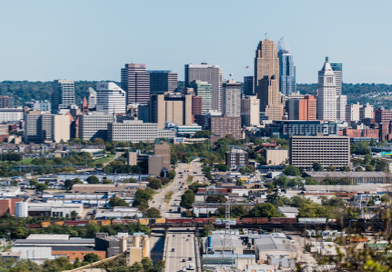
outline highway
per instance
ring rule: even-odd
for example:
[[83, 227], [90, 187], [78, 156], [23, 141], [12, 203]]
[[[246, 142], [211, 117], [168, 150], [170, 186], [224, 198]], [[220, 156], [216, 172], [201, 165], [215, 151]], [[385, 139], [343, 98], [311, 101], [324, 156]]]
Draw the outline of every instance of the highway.
[[[171, 229], [167, 233], [166, 240], [167, 238], [166, 244], [164, 256], [165, 256], [166, 264], [165, 272], [174, 272], [183, 271], [182, 267], [186, 266], [188, 271], [193, 271], [197, 272], [198, 270], [196, 267], [192, 270], [188, 270], [189, 264], [194, 263], [192, 264], [196, 265], [195, 254], [195, 237], [194, 232], [177, 229]], [[191, 258], [191, 260], [188, 259]]]
[[[176, 175], [173, 181], [169, 185], [164, 188], [158, 193], [154, 195], [153, 199], [149, 202], [149, 206], [159, 209], [161, 212], [161, 216], [167, 218], [180, 218], [182, 214], [177, 212], [181, 199], [182, 194], [186, 191], [187, 186], [187, 179], [188, 175], [193, 175], [193, 182], [203, 182], [204, 176], [201, 171], [201, 164], [198, 160], [194, 160], [189, 164], [182, 163], [178, 163], [178, 166], [176, 168]], [[172, 190], [173, 194], [169, 203], [165, 203], [165, 195]], [[185, 186], [183, 186], [182, 182], [185, 182]], [[198, 174], [194, 174], [195, 171]]]

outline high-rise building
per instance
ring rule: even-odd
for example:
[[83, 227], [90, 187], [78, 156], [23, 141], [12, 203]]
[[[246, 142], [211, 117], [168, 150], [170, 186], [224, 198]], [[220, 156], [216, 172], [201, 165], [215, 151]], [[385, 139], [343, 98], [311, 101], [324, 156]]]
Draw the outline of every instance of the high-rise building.
[[342, 93], [342, 81], [343, 77], [342, 72], [342, 63], [330, 63], [332, 69], [335, 75], [336, 79], [336, 93], [337, 95], [341, 95]]
[[92, 88], [90, 87], [85, 91], [84, 96], [86, 98], [89, 110], [90, 109], [94, 109], [96, 107], [97, 101], [97, 94], [95, 90]]
[[337, 94], [336, 103], [337, 103], [336, 108], [337, 110], [336, 115], [336, 119], [340, 121], [346, 121], [346, 114], [347, 96], [345, 95], [340, 95], [342, 94], [338, 95]]
[[227, 135], [231, 135], [236, 139], [241, 139], [241, 118], [239, 117], [216, 116], [215, 116], [211, 116], [209, 122], [209, 127], [211, 132], [215, 135], [217, 135], [221, 137], [225, 137]]
[[346, 122], [356, 121], [360, 121], [360, 109], [362, 105], [358, 102], [355, 104], [346, 105]]
[[173, 73], [172, 71], [168, 70], [153, 70], [149, 71], [145, 71], [150, 74], [150, 94], [163, 94], [166, 92], [175, 92], [177, 89], [177, 73]]
[[152, 95], [150, 100], [149, 107], [150, 112], [149, 116], [152, 123], [157, 123], [158, 128], [165, 128], [165, 122], [170, 122], [175, 123], [179, 125], [192, 125], [192, 94], [172, 93], [165, 93], [167, 94]]
[[223, 70], [217, 65], [210, 65], [206, 63], [203, 63], [199, 65], [191, 64], [185, 64], [185, 81], [186, 87], [191, 87], [191, 82], [199, 80], [208, 83], [212, 85], [212, 109], [221, 111], [222, 107], [222, 86], [224, 74], [223, 76]]
[[374, 118], [374, 107], [368, 103], [365, 103], [360, 109], [360, 120], [364, 119], [365, 118]]
[[254, 95], [254, 76], [244, 76], [244, 94], [247, 95]]
[[145, 68], [145, 64], [138, 64], [132, 63], [130, 64], [125, 64], [125, 68], [121, 68], [121, 88], [125, 91], [127, 95], [126, 104], [132, 104], [136, 103], [141, 104], [147, 104], [149, 100], [150, 96], [150, 74], [146, 72]]
[[246, 98], [241, 99], [241, 118], [242, 126], [256, 126], [260, 124], [260, 102], [255, 95], [251, 95], [253, 96], [246, 96]]
[[283, 37], [277, 43], [278, 50], [279, 64], [279, 90], [281, 94], [285, 95], [289, 95], [296, 92], [296, 68], [294, 65], [293, 57], [290, 53], [288, 44]]
[[327, 56], [325, 62], [318, 74], [318, 80], [317, 103], [317, 118], [320, 120], [326, 120], [333, 121], [337, 120], [337, 107], [336, 82], [336, 78], [334, 73], [328, 60]]
[[286, 109], [288, 113], [288, 120], [317, 120], [317, 100], [314, 96], [310, 95], [304, 95], [304, 97], [299, 99], [294, 98], [292, 99], [288, 99], [286, 102]]
[[212, 92], [213, 88], [211, 84], [207, 82], [198, 80], [197, 80], [190, 82], [190, 87], [192, 87], [195, 91], [197, 95], [197, 96], [202, 98], [202, 112], [212, 110], [213, 105], [212, 104]]
[[0, 95], [0, 108], [13, 108], [13, 97], [5, 96]]
[[[162, 156], [163, 160], [163, 167], [167, 168], [168, 170], [170, 167], [170, 144], [169, 146], [168, 142], [162, 141], [157, 141], [154, 146], [154, 155], [161, 156]], [[160, 171], [162, 169], [161, 167]]]
[[255, 65], [255, 74], [254, 78], [255, 82], [255, 91], [260, 102], [260, 111], [265, 113], [269, 120], [281, 120], [283, 116], [283, 105], [281, 102], [281, 96], [279, 92], [279, 59], [277, 53], [276, 47], [274, 42], [267, 39], [263, 41], [260, 41], [256, 50]]
[[118, 86], [112, 82], [101, 82], [97, 84], [97, 99], [96, 110], [104, 112], [106, 114], [126, 114], [126, 95], [125, 91]]
[[230, 80], [224, 83], [223, 84], [223, 114], [229, 117], [240, 117], [241, 115], [241, 84], [233, 80]]
[[114, 117], [110, 114], [111, 115], [100, 113], [93, 113], [95, 114], [79, 115], [78, 118], [78, 138], [84, 141], [90, 140], [91, 141], [96, 138], [100, 138], [107, 142], [108, 138], [108, 124], [114, 121]]
[[57, 113], [59, 109], [66, 109], [70, 108], [70, 106], [75, 104], [75, 92], [74, 81], [72, 80], [56, 80], [55, 79], [53, 88], [51, 105], [52, 107], [52, 113]]
[[61, 141], [66, 142], [70, 140], [70, 116], [68, 115], [42, 114], [38, 113], [33, 113], [29, 114], [25, 114], [25, 124], [24, 143], [43, 143], [48, 141], [51, 142], [60, 143]]

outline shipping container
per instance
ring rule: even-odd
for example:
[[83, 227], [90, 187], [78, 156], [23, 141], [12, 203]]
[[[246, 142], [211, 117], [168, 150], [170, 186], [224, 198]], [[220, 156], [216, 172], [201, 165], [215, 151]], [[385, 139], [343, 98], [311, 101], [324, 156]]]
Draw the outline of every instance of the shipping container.
[[[218, 225], [225, 225], [226, 221], [226, 219], [222, 218], [218, 218], [215, 220], [215, 224]], [[230, 218], [229, 221], [229, 225], [238, 225], [240, 220], [238, 219], [240, 218]]]
[[43, 228], [45, 228], [50, 226], [51, 224], [51, 222], [41, 222], [42, 229]]
[[325, 224], [327, 221], [327, 219], [325, 218], [298, 218], [298, 223], [303, 224]]
[[100, 220], [100, 225], [103, 226], [111, 225], [111, 220]]
[[206, 223], [210, 222], [214, 223], [215, 222], [215, 218], [194, 218], [193, 222], [194, 221], [196, 223]]
[[137, 224], [138, 222], [138, 220], [136, 219], [116, 219], [112, 220], [112, 223], [115, 224], [125, 224], [132, 223]]
[[268, 218], [266, 217], [255, 217], [251, 218], [247, 217], [249, 218], [242, 218], [241, 220], [242, 224], [265, 224], [269, 222]]
[[141, 225], [149, 225], [149, 219], [141, 218], [140, 217], [139, 222]]
[[98, 221], [96, 220], [89, 220], [88, 223], [91, 224], [98, 224]]
[[156, 224], [165, 224], [166, 222], [166, 218], [156, 218], [155, 221]]
[[168, 219], [165, 221], [169, 224], [177, 224], [192, 223], [193, 221], [193, 219], [189, 218], [190, 219], [186, 218], [188, 219], [183, 218], [185, 219]]
[[274, 224], [295, 224], [297, 223], [297, 219], [295, 218], [290, 218], [276, 217], [272, 217], [270, 220], [271, 223]]
[[53, 223], [56, 225], [63, 226], [64, 225], [64, 221], [58, 221]]

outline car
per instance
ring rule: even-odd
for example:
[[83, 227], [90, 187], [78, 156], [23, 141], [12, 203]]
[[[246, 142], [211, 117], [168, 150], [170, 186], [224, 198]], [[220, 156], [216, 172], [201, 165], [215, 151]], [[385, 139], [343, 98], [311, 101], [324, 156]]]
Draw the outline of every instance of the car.
[[182, 262], [186, 262], [186, 259], [183, 259]]
[[188, 261], [192, 261], [192, 257], [190, 257], [189, 256]]
[[179, 172], [179, 174], [184, 174], [181, 172]]
[[173, 249], [170, 251], [175, 252], [175, 248], [171, 248]]
[[186, 239], [186, 242], [190, 241], [188, 240], [190, 239]]
[[155, 203], [155, 201], [152, 201], [152, 203]]
[[197, 172], [195, 171], [192, 173], [197, 174]]
[[174, 233], [172, 236], [173, 237], [175, 237]]
[[169, 212], [172, 212], [172, 209], [169, 209]]
[[189, 235], [188, 233], [188, 237], [191, 237], [190, 233]]

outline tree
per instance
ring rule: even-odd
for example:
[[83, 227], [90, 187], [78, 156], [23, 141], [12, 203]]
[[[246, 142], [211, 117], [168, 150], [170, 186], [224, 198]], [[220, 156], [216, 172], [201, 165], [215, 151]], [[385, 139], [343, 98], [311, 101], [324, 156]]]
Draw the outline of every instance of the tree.
[[254, 217], [280, 217], [281, 215], [276, 208], [276, 207], [269, 203], [267, 203], [259, 204], [261, 203], [257, 204], [250, 210], [249, 215], [249, 216]]
[[287, 175], [288, 176], [300, 176], [301, 174], [299, 168], [298, 168], [293, 165], [290, 165], [286, 166], [283, 170], [283, 174]]
[[165, 260], [160, 260], [156, 263], [155, 268], [155, 272], [163, 272], [165, 270], [166, 264]]
[[116, 197], [111, 198], [109, 202], [109, 204], [112, 206], [110, 207], [119, 206], [129, 206], [129, 204], [124, 200], [120, 198], [115, 196]]
[[100, 260], [98, 255], [97, 255], [93, 253], [89, 253], [84, 256], [84, 261], [89, 263], [93, 263], [98, 261]]
[[366, 165], [366, 170], [367, 172], [371, 172], [375, 170], [374, 169], [372, 165]]
[[160, 218], [161, 216], [160, 210], [157, 209], [153, 207], [151, 208], [150, 208], [144, 213], [144, 217], [149, 218]]
[[99, 184], [100, 182], [99, 178], [93, 175], [91, 176], [90, 176], [85, 180], [90, 184]]
[[363, 171], [362, 167], [359, 166], [355, 168], [356, 173], [357, 172], [359, 172]]
[[346, 172], [350, 172], [350, 170], [351, 170], [349, 166], [344, 166], [343, 168], [342, 166], [342, 171]]
[[313, 166], [312, 167], [314, 171], [323, 171], [323, 166], [318, 162], [313, 162]]
[[389, 163], [387, 161], [383, 160], [377, 160], [375, 170], [376, 168], [376, 172], [377, 171], [389, 172]]
[[204, 130], [200, 130], [202, 131], [197, 131], [193, 136], [193, 138], [207, 138], [214, 133], [210, 132], [212, 131]]
[[222, 172], [230, 170], [230, 169], [227, 165], [223, 164], [218, 164], [216, 165], [215, 166], [215, 167], [217, 170]]
[[153, 263], [151, 259], [147, 257], [144, 257], [141, 261], [141, 263], [143, 267], [144, 271], [151, 271], [153, 267]]
[[181, 199], [180, 206], [189, 210], [192, 206], [195, 201], [195, 196], [192, 190], [187, 190], [181, 197]]
[[366, 165], [369, 165], [372, 159], [372, 156], [370, 154], [366, 154], [364, 157], [364, 161], [362, 162]]
[[42, 183], [38, 183], [36, 186], [36, 189], [39, 191], [43, 191], [49, 188], [48, 187], [46, 184]]
[[327, 171], [331, 172], [335, 172], [336, 171], [336, 167], [335, 167], [331, 165], [329, 167], [328, 165]]
[[244, 186], [244, 181], [242, 179], [238, 179], [236, 182], [236, 186]]
[[108, 179], [104, 179], [102, 182], [102, 184], [113, 184], [113, 181]]
[[289, 180], [286, 176], [283, 175], [273, 181], [274, 185], [277, 186], [281, 187], [282, 188], [286, 188]]
[[77, 212], [73, 210], [74, 211], [71, 211], [70, 215], [72, 220], [75, 220], [78, 214]]
[[161, 180], [155, 178], [151, 179], [147, 186], [153, 189], [157, 190], [162, 188], [162, 184]]
[[355, 154], [362, 155], [370, 154], [371, 153], [371, 149], [369, 147], [369, 143], [368, 143], [364, 141], [354, 144], [351, 145], [351, 154]]
[[121, 181], [124, 183], [137, 183], [137, 180], [133, 178], [128, 178], [130, 179], [125, 179]]
[[65, 180], [64, 185], [64, 186], [66, 190], [71, 190], [73, 185], [76, 184], [82, 184], [84, 183], [79, 180], [81, 179], [76, 178], [71, 180], [69, 179]]
[[254, 172], [250, 167], [246, 166], [245, 167], [241, 167], [237, 170], [243, 175], [249, 175], [253, 173]]

